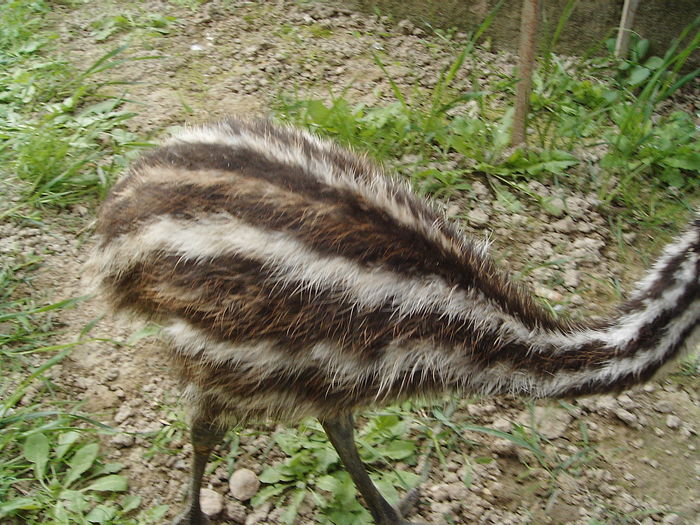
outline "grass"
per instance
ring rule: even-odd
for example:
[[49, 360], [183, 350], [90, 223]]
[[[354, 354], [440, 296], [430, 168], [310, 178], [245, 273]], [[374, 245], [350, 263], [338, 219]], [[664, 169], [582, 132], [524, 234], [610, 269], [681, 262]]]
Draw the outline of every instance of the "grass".
[[[269, 466], [262, 472], [259, 479], [265, 485], [252, 500], [252, 506], [258, 506], [267, 501], [274, 501], [276, 505], [286, 507], [280, 518], [282, 523], [289, 524], [295, 523], [301, 505], [308, 497], [318, 511], [317, 522], [338, 525], [368, 524], [371, 519], [369, 512], [357, 500], [355, 487], [347, 471], [343, 468], [337, 455], [318, 422], [314, 419], [303, 423], [299, 429], [287, 429], [274, 433], [274, 443], [286, 457], [281, 463]], [[409, 437], [411, 414], [396, 408], [369, 415], [366, 423], [361, 426], [356, 438], [357, 445], [364, 462], [371, 467], [378, 467], [371, 475], [376, 485], [392, 504], [397, 504], [400, 498], [397, 488], [405, 491], [417, 485], [421, 476], [410, 470], [392, 470], [392, 466], [398, 461], [415, 466], [419, 453], [415, 436]]]
[[[11, 524], [86, 524], [91, 523], [136, 524], [159, 523], [168, 506], [144, 507], [139, 496], [129, 492], [123, 464], [105, 461], [98, 434], [113, 431], [80, 411], [78, 402], [67, 400], [65, 392], [51, 380], [52, 372], [77, 346], [89, 340], [86, 335], [93, 323], [89, 323], [74, 342], [58, 344], [60, 313], [76, 304], [80, 298], [45, 304], [45, 298], [34, 291], [30, 280], [43, 261], [40, 256], [5, 253], [0, 265], [0, 355], [5, 379], [0, 383], [0, 522]], [[19, 188], [19, 199], [3, 201], [0, 217], [3, 221], [28, 222], [41, 225], [41, 218], [32, 209], [48, 213], [53, 208], [65, 208], [75, 204], [90, 205], [100, 198], [140, 145], [123, 125], [133, 115], [123, 110], [124, 98], [111, 94], [119, 84], [106, 79], [107, 72], [124, 64], [123, 48], [111, 50], [81, 70], [55, 55], [51, 47], [55, 37], [44, 25], [52, 7], [46, 1], [7, 1], [0, 5], [0, 129], [1, 176], [4, 184]]]
[[[696, 19], [664, 57], [646, 57], [643, 43], [636, 42], [631, 60], [568, 65], [549, 53], [537, 75], [530, 126], [533, 130], [531, 149], [511, 151], [508, 146], [511, 114], [508, 102], [515, 80], [497, 73], [486, 78], [464, 71], [472, 58], [478, 32], [455, 56], [430, 89], [406, 92], [388, 75], [388, 56], [376, 53], [375, 64], [385, 72], [393, 100], [379, 106], [353, 104], [343, 92], [324, 99], [280, 97], [277, 110], [281, 119], [301, 124], [364, 150], [384, 161], [403, 159], [399, 169], [409, 174], [419, 191], [447, 197], [468, 190], [475, 174], [485, 178], [504, 208], [517, 212], [527, 199], [552, 215], [562, 215], [557, 203], [533, 193], [526, 184], [531, 180], [551, 180], [564, 185], [597, 189], [612, 221], [637, 220], [652, 225], [668, 222], [697, 190], [699, 149], [692, 120], [685, 114], [664, 114], [658, 106], [698, 72], [680, 73], [688, 55], [698, 48]], [[58, 315], [76, 301], [45, 304], [31, 294], [31, 276], [43, 259], [10, 256], [0, 275], [0, 357], [9, 375], [0, 389], [0, 520], [4, 523], [160, 523], [168, 508], [162, 505], [148, 507], [129, 488], [124, 465], [106, 461], [99, 436], [113, 431], [80, 411], [51, 379], [52, 372], [86, 337], [87, 330], [71, 343], [56, 345]], [[57, 56], [53, 44], [55, 37], [43, 24], [53, 5], [42, 0], [5, 2], [0, 7], [0, 154], [3, 182], [20, 186], [19, 200], [2, 204], [1, 220], [38, 220], [65, 207], [96, 204], [132, 157], [147, 145], [126, 129], [132, 114], [124, 110], [130, 85], [110, 80], [129, 59], [127, 50], [119, 46], [80, 68]], [[553, 495], [560, 473], [575, 473], [595, 457], [582, 421], [579, 442], [569, 456], [554, 453], [534, 425], [522, 425], [507, 433], [453, 417], [449, 407], [404, 405], [368, 415], [361, 424], [357, 442], [377, 484], [390, 500], [417, 483], [422, 473], [416, 473], [426, 451], [443, 467], [449, 455], [465, 446], [478, 450], [477, 445], [463, 437], [466, 431], [499, 437], [528, 452], [535, 463], [524, 465], [523, 479], [529, 479], [537, 469], [546, 471], [545, 489]], [[273, 445], [285, 457], [262, 472], [263, 487], [252, 504], [270, 502], [283, 507], [282, 522], [293, 523], [304, 501], [312, 501], [320, 523], [367, 523], [367, 511], [357, 501], [354, 487], [317, 423], [308, 422], [299, 428], [276, 432]], [[90, 29], [93, 41], [110, 43], [134, 31], [156, 36], [168, 33], [176, 20], [153, 13], [101, 16]], [[150, 454], [170, 453], [169, 443], [182, 440], [187, 431], [180, 412], [165, 405], [166, 418], [173, 423], [153, 435]], [[592, 167], [579, 153], [590, 147], [602, 148], [603, 183], [584, 169]], [[231, 473], [240, 453], [239, 436], [229, 435], [230, 452], [212, 461], [210, 471], [223, 463]], [[316, 23], [305, 30], [313, 39], [329, 39], [333, 31]], [[677, 378], [697, 377], [697, 360], [685, 363]], [[478, 451], [474, 464], [493, 462], [489, 452]], [[444, 33], [436, 55], [452, 44], [450, 33]], [[175, 4], [196, 9], [200, 0], [170, 0]], [[278, 31], [300, 39], [296, 27], [284, 26]], [[610, 519], [622, 519], [610, 508]]]
[[[147, 59], [152, 57], [123, 57], [125, 47], [114, 48], [83, 69], [77, 69], [66, 60], [45, 58], [51, 51], [52, 34], [37, 29], [38, 20], [48, 15], [51, 7], [41, 0], [34, 2], [8, 2], [0, 6], [0, 27], [13, 27], [0, 41], [0, 58], [4, 66], [0, 72], [0, 149], [3, 180], [13, 178], [20, 183], [22, 202], [34, 208], [66, 207], [79, 203], [88, 203], [104, 196], [111, 183], [143, 144], [123, 126], [134, 114], [123, 110], [125, 98], [113, 94], [124, 82], [106, 79], [107, 72], [123, 65], [126, 61]], [[0, 216], [17, 211], [0, 209]]]
[[[281, 96], [276, 107], [280, 119], [313, 129], [362, 150], [368, 151], [381, 162], [410, 157], [413, 161], [408, 169], [404, 166], [398, 168], [409, 176], [420, 191], [447, 196], [468, 189], [473, 175], [484, 176], [499, 197], [499, 200], [514, 212], [523, 198], [537, 202], [554, 216], [562, 213], [526, 187], [527, 180], [559, 180], [567, 185], [597, 191], [604, 211], [610, 216], [622, 216], [628, 222], [641, 222], [650, 227], [664, 225], [686, 212], [690, 206], [682, 196], [697, 197], [700, 179], [700, 143], [692, 117], [684, 112], [663, 113], [659, 105], [700, 74], [699, 69], [688, 73], [680, 73], [691, 53], [700, 49], [700, 17], [691, 22], [663, 57], [651, 57], [644, 61], [645, 66], [633, 66], [629, 76], [612, 77], [608, 73], [612, 69], [618, 72], [629, 61], [618, 62], [610, 59], [574, 64], [573, 68], [551, 53], [537, 70], [529, 126], [534, 131], [529, 148], [512, 149], [509, 147], [512, 107], [503, 100], [503, 92], [511, 96], [515, 79], [494, 73], [485, 79], [477, 64], [463, 72], [479, 32], [461, 50], [451, 64], [445, 67], [432, 87], [407, 93], [390, 78], [381, 56], [375, 54], [375, 63], [385, 74], [395, 100], [382, 105], [352, 104], [343, 93], [329, 95], [328, 99]], [[585, 153], [596, 147], [600, 151], [600, 165], [592, 166]], [[635, 67], [649, 71], [645, 79], [635, 72]], [[630, 61], [640, 60], [641, 49]], [[466, 80], [470, 88], [461, 87]]]
[[136, 513], [141, 504], [140, 496], [128, 493], [128, 479], [119, 473], [125, 465], [101, 460], [101, 447], [95, 431], [109, 431], [108, 427], [81, 413], [76, 403], [66, 401], [60, 389], [52, 382], [50, 374], [77, 346], [85, 342], [85, 334], [90, 328], [89, 324], [73, 343], [51, 344], [57, 335], [56, 322], [62, 311], [75, 305], [81, 299], [71, 299], [40, 306], [24, 291], [30, 284], [32, 272], [41, 261], [37, 256], [24, 261], [1, 265], [0, 277], [0, 354], [6, 379], [0, 387], [0, 519], [5, 523], [37, 524], [50, 522], [59, 524], [116, 523], [127, 524], [156, 523], [168, 507], [143, 509]]

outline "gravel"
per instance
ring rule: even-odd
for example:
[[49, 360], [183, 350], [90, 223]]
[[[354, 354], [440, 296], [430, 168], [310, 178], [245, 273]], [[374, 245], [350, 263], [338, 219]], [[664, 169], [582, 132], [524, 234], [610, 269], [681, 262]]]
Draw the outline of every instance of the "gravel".
[[[612, 523], [615, 511], [643, 517], [637, 523], [697, 524], [700, 483], [697, 422], [700, 418], [697, 381], [660, 380], [619, 396], [599, 396], [577, 400], [565, 409], [545, 403], [535, 405], [534, 416], [549, 471], [531, 451], [505, 438], [469, 430], [442, 451], [447, 463], [434, 462], [415, 520], [433, 523], [462, 523], [587, 525], [593, 521]], [[344, 96], [358, 103], [387, 102], [391, 90], [369, 53], [379, 45], [390, 57], [391, 75], [406, 94], [418, 83], [432, 83], [450, 57], [435, 52], [437, 40], [426, 41], [422, 29], [404, 20], [392, 27], [387, 19], [353, 13], [340, 6], [316, 2], [273, 2], [263, 16], [260, 2], [239, 2], [232, 13], [226, 3], [214, 0], [193, 11], [174, 11], [182, 30], [152, 44], [162, 46], [163, 60], [124, 64], [129, 77], [141, 81], [129, 98], [140, 102], [132, 108], [141, 113], [129, 125], [140, 134], [182, 122], [179, 99], [193, 103], [198, 120], [230, 113], [268, 113], [270, 96], [280, 89], [297, 89], [307, 96], [326, 94], [326, 86], [350, 86]], [[643, 271], [637, 265], [619, 262], [606, 219], [598, 211], [598, 194], [556, 187], [546, 181], [529, 181], [529, 190], [548, 200], [550, 213], [527, 201], [517, 213], [503, 208], [483, 179], [475, 179], [468, 194], [451, 201], [447, 212], [471, 234], [491, 239], [496, 257], [513, 271], [536, 268], [522, 274], [522, 281], [572, 316], [607, 313], [612, 296], [608, 283], [614, 280], [628, 287]], [[86, 400], [82, 410], [116, 424], [121, 433], [104, 438], [108, 459], [126, 464], [132, 490], [143, 496], [145, 505], [167, 502], [173, 515], [179, 512], [187, 486], [191, 448], [184, 433], [164, 443], [174, 454], [148, 453], [152, 444], [145, 431], [161, 436], [178, 418], [178, 389], [163, 369], [157, 342], [149, 338], [132, 347], [93, 342], [80, 347], [54, 373], [53, 379], [70, 395]], [[83, 295], [82, 264], [90, 245], [83, 236], [91, 217], [85, 207], [76, 207], [59, 220], [39, 224], [0, 222], [0, 257], [19, 264], [39, 254], [44, 262], [38, 278], [28, 286], [54, 300]], [[239, 467], [228, 480], [224, 467], [211, 477], [212, 488], [202, 489], [207, 514], [238, 524], [278, 524], [281, 510], [268, 502], [254, 509], [249, 501], [260, 489], [259, 473], [270, 460], [261, 454], [269, 442], [269, 435], [248, 434], [241, 432]], [[454, 419], [508, 433], [530, 425], [530, 410], [522, 400], [504, 398], [464, 401]], [[471, 76], [483, 70], [510, 72], [513, 58], [479, 49], [456, 81], [468, 89]], [[70, 340], [101, 311], [101, 304], [89, 300], [61, 314]], [[126, 320], [104, 318], [90, 334], [122, 341], [139, 328]], [[62, 32], [58, 38], [84, 62], [103, 54], [103, 49], [87, 46], [84, 35]], [[318, 511], [309, 497], [301, 506], [299, 523], [312, 523]], [[324, 38], [314, 38], [299, 32], [316, 25], [332, 32]], [[624, 232], [624, 242], [646, 242], [645, 232]], [[66, 27], [87, 28], [91, 20], [65, 20]], [[162, 3], [146, 1], [144, 6], [153, 12], [164, 8]], [[406, 168], [422, 159], [406, 157], [397, 161]], [[558, 466], [571, 460], [573, 467], [561, 473]], [[577, 456], [588, 445], [594, 454]], [[601, 151], [590, 151], [590, 159], [600, 158]], [[454, 35], [456, 47], [467, 37]], [[26, 404], [41, 392], [29, 392]], [[279, 30], [290, 25], [291, 37]]]

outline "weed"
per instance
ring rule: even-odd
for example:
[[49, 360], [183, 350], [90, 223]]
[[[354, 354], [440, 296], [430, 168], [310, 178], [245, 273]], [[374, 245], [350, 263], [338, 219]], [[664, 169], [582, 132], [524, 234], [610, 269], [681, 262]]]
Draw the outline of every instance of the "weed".
[[[266, 468], [260, 476], [260, 480], [267, 485], [253, 498], [252, 505], [257, 506], [268, 500], [285, 501], [287, 506], [280, 518], [282, 523], [294, 523], [300, 507], [307, 497], [321, 511], [316, 519], [321, 523], [340, 525], [359, 525], [370, 521], [370, 514], [356, 499], [355, 488], [350, 476], [340, 465], [340, 460], [317, 421], [307, 421], [297, 430], [285, 429], [275, 434], [274, 442], [288, 456], [282, 463]], [[357, 443], [364, 462], [369, 465], [385, 464], [398, 461], [415, 462], [417, 450], [415, 440], [405, 438], [409, 431], [409, 423], [396, 412], [389, 410], [370, 417], [358, 434]], [[400, 498], [396, 487], [406, 490], [418, 484], [419, 476], [408, 471], [370, 474], [374, 482], [391, 503], [396, 504]]]
[[[82, 340], [53, 346], [50, 342], [57, 334], [54, 329], [54, 315], [75, 304], [80, 299], [71, 299], [43, 306], [35, 306], [29, 296], [13, 300], [16, 293], [27, 286], [30, 272], [41, 261], [34, 257], [25, 261], [3, 265], [0, 275], [0, 351], [6, 376], [0, 391], [0, 519], [5, 523], [39, 524], [48, 522], [65, 524], [110, 523], [134, 524], [157, 523], [167, 510], [167, 506], [154, 507], [135, 513], [141, 505], [140, 497], [129, 494], [127, 478], [121, 474], [124, 465], [102, 461], [100, 454], [100, 445], [91, 429], [110, 430], [102, 424], [77, 412], [77, 403], [61, 401], [55, 394], [56, 389], [49, 377], [49, 372], [63, 361]], [[91, 322], [81, 334], [81, 339], [91, 327]]]
[[[473, 38], [441, 72], [435, 85], [426, 92], [418, 89], [410, 96], [390, 77], [383, 58], [374, 54], [375, 63], [385, 74], [395, 101], [379, 106], [351, 105], [343, 94], [330, 96], [330, 101], [281, 97], [276, 110], [282, 120], [292, 121], [369, 152], [380, 160], [412, 158], [410, 178], [420, 190], [440, 195], [469, 189], [472, 174], [485, 175], [504, 207], [516, 212], [520, 207], [518, 194], [523, 194], [557, 217], [563, 212], [552, 203], [527, 190], [522, 180], [569, 177], [575, 183], [598, 189], [602, 206], [612, 213], [615, 204], [625, 205], [615, 213], [627, 214], [627, 219], [660, 224], [687, 208], [676, 196], [697, 193], [700, 170], [700, 146], [694, 121], [687, 113], [655, 114], [655, 107], [700, 73], [695, 71], [683, 75], [679, 73], [691, 53], [700, 47], [700, 16], [686, 28], [662, 59], [647, 60], [641, 65], [649, 74], [631, 73], [632, 79], [612, 81], [597, 74], [597, 68], [580, 64], [574, 69], [550, 53], [535, 76], [530, 123], [539, 142], [539, 148], [509, 149], [512, 109], [503, 104], [502, 93], [512, 91], [513, 79], [496, 75], [486, 79], [469, 77], [471, 87], [465, 89], [460, 73], [474, 46]], [[601, 151], [599, 167], [591, 168], [586, 152], [593, 147]], [[639, 60], [644, 51], [638, 46], [633, 60]]]
[[127, 13], [105, 17], [98, 20], [92, 24], [93, 30], [91, 34], [95, 40], [99, 42], [104, 41], [117, 34], [134, 29], [141, 29], [156, 35], [162, 35], [170, 33], [170, 27], [176, 19], [171, 16], [166, 16], [155, 13], [150, 13], [138, 16]]
[[[119, 57], [124, 48], [117, 48], [105, 54], [82, 72], [77, 72], [62, 61], [51, 67], [41, 63], [19, 61], [15, 67], [15, 73], [0, 77], [0, 81], [8, 88], [0, 108], [6, 118], [0, 126], [0, 131], [4, 144], [0, 154], [13, 175], [25, 183], [21, 191], [26, 201], [36, 207], [50, 206], [67, 206], [97, 196], [103, 196], [118, 172], [122, 171], [128, 160], [142, 144], [123, 128], [123, 123], [134, 115], [122, 109], [124, 99], [110, 95], [97, 98], [102, 88], [118, 84], [110, 81], [95, 81], [94, 77], [121, 65], [126, 60]], [[48, 78], [47, 87], [41, 87], [43, 78]]]
[[315, 23], [308, 26], [308, 30], [313, 38], [327, 38], [333, 34], [332, 29], [321, 24]]

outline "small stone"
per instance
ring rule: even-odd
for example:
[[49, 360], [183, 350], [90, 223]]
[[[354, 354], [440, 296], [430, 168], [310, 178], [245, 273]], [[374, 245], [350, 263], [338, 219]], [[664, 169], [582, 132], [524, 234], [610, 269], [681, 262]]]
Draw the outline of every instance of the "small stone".
[[123, 405], [125, 406], [121, 406], [114, 417], [114, 421], [117, 423], [121, 423], [133, 415], [133, 410], [129, 406]]
[[397, 25], [397, 29], [402, 33], [406, 35], [412, 34], [414, 27], [412, 23], [408, 20], [406, 19], [402, 19]]
[[622, 394], [617, 397], [617, 401], [624, 409], [630, 410], [638, 408], [638, 403], [633, 400], [628, 394]]
[[451, 505], [447, 502], [435, 502], [430, 505], [431, 510], [436, 517], [440, 517], [446, 514], [450, 514], [451, 510]]
[[668, 525], [681, 525], [683, 522], [683, 518], [678, 514], [670, 514], [668, 515], [667, 515], [663, 518], [662, 523]]
[[494, 413], [497, 410], [495, 405], [492, 403], [481, 401], [481, 402], [468, 405], [467, 410], [471, 416], [480, 418]]
[[678, 416], [671, 414], [669, 414], [666, 419], [666, 426], [671, 429], [678, 429], [681, 425], [682, 421], [681, 420]]
[[472, 182], [472, 189], [477, 196], [481, 198], [490, 198], [490, 190], [484, 184], [479, 181]]
[[552, 229], [558, 232], [567, 233], [575, 231], [576, 227], [571, 217], [567, 216], [560, 220], [556, 221], [551, 224]]
[[460, 214], [461, 210], [461, 207], [457, 204], [455, 203], [451, 203], [453, 204], [448, 205], [445, 212], [448, 217], [452, 218], [456, 217]]
[[632, 426], [637, 423], [637, 417], [631, 412], [622, 408], [618, 408], [615, 412], [615, 416], [617, 417], [628, 425]]
[[216, 517], [223, 511], [223, 497], [217, 492], [207, 488], [205, 488], [200, 490], [200, 503], [202, 511], [209, 517]]
[[550, 243], [543, 239], [536, 239], [529, 245], [528, 249], [528, 253], [536, 257], [543, 258], [549, 257], [555, 253]]
[[567, 269], [564, 273], [563, 277], [564, 281], [564, 285], [569, 288], [576, 288], [579, 286], [581, 278], [581, 272], [577, 270], [573, 269]]
[[617, 401], [611, 396], [607, 395], [603, 395], [597, 397], [594, 402], [595, 410], [600, 413], [606, 415], [614, 414], [618, 406]]
[[482, 226], [488, 223], [490, 219], [488, 215], [482, 210], [477, 208], [469, 212], [467, 216], [470, 223], [476, 226]]
[[226, 514], [232, 522], [237, 524], [241, 524], [245, 523], [246, 517], [246, 507], [240, 503], [234, 500], [227, 500], [225, 505], [226, 507]]
[[264, 522], [270, 512], [271, 506], [270, 502], [266, 502], [259, 507], [252, 513], [247, 516], [245, 520], [245, 525], [253, 525]]
[[448, 501], [450, 498], [447, 488], [448, 485], [445, 483], [439, 483], [429, 488], [429, 492], [432, 499], [437, 502], [441, 502]]
[[422, 156], [417, 154], [406, 154], [401, 157], [400, 162], [400, 163], [408, 165], [412, 164], [416, 164], [420, 162], [422, 160]]
[[246, 501], [253, 497], [257, 492], [260, 486], [260, 482], [255, 473], [249, 469], [243, 468], [235, 471], [232, 475], [229, 481], [229, 486], [231, 494], [240, 501]]
[[243, 56], [244, 55], [250, 56], [254, 56], [259, 52], [260, 48], [261, 47], [256, 45], [252, 45], [247, 47], [242, 51]]
[[501, 456], [505, 457], [516, 456], [517, 454], [517, 447], [512, 441], [505, 439], [496, 439], [491, 445], [491, 450]]
[[547, 201], [546, 211], [551, 215], [558, 217], [561, 216], [565, 207], [565, 203], [563, 199], [559, 197], [555, 197]]
[[653, 407], [657, 412], [664, 413], [670, 413], [672, 412], [674, 407], [672, 403], [666, 400], [660, 400], [655, 403]]
[[491, 425], [492, 428], [505, 432], [510, 432], [512, 428], [512, 422], [502, 417], [500, 418], [496, 418]]
[[135, 439], [133, 435], [123, 433], [125, 434], [118, 434], [111, 439], [110, 444], [116, 447], [121, 448], [125, 448], [133, 446]]
[[585, 304], [585, 302], [583, 298], [578, 294], [575, 294], [570, 297], [570, 303], [574, 306], [581, 306]]
[[536, 286], [534, 289], [534, 293], [538, 296], [546, 299], [551, 302], [562, 302], [564, 299], [563, 295], [555, 291], [550, 289], [543, 286]]
[[445, 490], [447, 493], [450, 500], [455, 501], [465, 501], [469, 495], [469, 491], [467, 487], [462, 483], [450, 483], [446, 485]]
[[[534, 412], [534, 423], [536, 430], [548, 439], [554, 439], [559, 438], [563, 435], [573, 418], [567, 411], [549, 407], [544, 407], [536, 406]], [[532, 424], [530, 412], [526, 411], [517, 420], [526, 426]]]

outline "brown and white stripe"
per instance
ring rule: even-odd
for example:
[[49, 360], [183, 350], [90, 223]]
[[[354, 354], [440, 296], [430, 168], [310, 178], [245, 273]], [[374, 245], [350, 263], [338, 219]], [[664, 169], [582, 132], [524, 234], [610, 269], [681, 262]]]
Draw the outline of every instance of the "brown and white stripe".
[[145, 157], [117, 184], [103, 206], [98, 223], [99, 240], [90, 268], [115, 308], [141, 314], [163, 323], [172, 350], [171, 357], [195, 404], [228, 418], [267, 417], [288, 419], [332, 414], [368, 405], [451, 390], [494, 394], [508, 393], [542, 397], [559, 397], [617, 390], [650, 378], [660, 367], [695, 342], [700, 308], [698, 275], [700, 218], [695, 220], [687, 233], [670, 245], [614, 319], [592, 326], [555, 321], [489, 259], [486, 244], [467, 238], [427, 202], [363, 158], [308, 133], [259, 121], [230, 120], [186, 130]]

